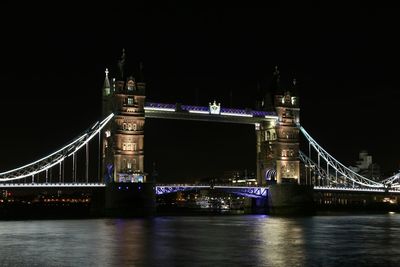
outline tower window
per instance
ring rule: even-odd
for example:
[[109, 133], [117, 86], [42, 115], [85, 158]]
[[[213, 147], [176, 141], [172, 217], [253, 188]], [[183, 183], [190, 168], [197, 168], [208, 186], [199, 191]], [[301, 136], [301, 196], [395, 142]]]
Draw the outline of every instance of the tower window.
[[133, 131], [136, 131], [137, 129], [137, 124], [135, 124], [137, 123], [133, 124]]
[[128, 97], [127, 101], [128, 105], [133, 105], [134, 101], [133, 103], [133, 98], [129, 97]]
[[127, 124], [125, 123], [123, 123], [123, 130], [126, 130], [127, 128]]
[[133, 91], [134, 90], [135, 82], [133, 80], [129, 80], [127, 83], [127, 90], [129, 91]]
[[132, 124], [130, 123], [128, 123], [128, 130], [131, 131], [132, 129]]
[[127, 169], [132, 169], [132, 163], [129, 161], [127, 164]]
[[271, 138], [271, 136], [270, 131], [266, 131], [266, 140], [270, 140]]
[[135, 143], [133, 143], [133, 151], [136, 151], [137, 149], [137, 144]]
[[132, 151], [133, 149], [133, 144], [131, 143], [123, 143], [122, 145], [122, 149], [125, 151]]

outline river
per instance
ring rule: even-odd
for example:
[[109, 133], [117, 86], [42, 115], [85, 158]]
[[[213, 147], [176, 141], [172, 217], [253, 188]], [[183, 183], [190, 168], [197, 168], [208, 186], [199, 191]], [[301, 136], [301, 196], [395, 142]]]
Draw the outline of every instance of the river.
[[394, 213], [386, 214], [330, 214], [302, 217], [278, 217], [263, 215], [174, 216], [161, 216], [148, 219], [109, 219], [0, 221], [0, 266], [7, 266], [214, 266], [369, 266], [400, 266], [400, 214]]

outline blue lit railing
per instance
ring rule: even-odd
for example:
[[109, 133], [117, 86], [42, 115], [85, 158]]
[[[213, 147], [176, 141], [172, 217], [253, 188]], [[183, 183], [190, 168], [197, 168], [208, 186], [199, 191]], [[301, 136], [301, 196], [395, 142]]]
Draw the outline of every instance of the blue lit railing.
[[225, 186], [220, 186], [198, 185], [157, 185], [156, 188], [156, 195], [160, 195], [179, 192], [203, 189], [219, 190], [223, 191], [237, 195], [253, 198], [266, 198], [268, 195], [268, 187], [259, 187]]
[[[207, 106], [184, 105], [174, 104], [160, 103], [150, 102], [145, 102], [145, 110], [161, 111], [172, 112], [186, 112], [193, 113], [210, 114], [210, 108]], [[248, 109], [225, 108], [221, 107], [219, 115], [235, 116], [256, 117], [276, 117], [276, 113], [268, 111], [260, 111]]]

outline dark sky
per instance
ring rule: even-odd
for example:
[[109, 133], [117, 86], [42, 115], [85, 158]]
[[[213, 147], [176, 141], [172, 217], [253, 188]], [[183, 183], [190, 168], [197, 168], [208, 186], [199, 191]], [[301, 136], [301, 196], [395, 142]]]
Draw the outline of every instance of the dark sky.
[[[3, 5], [1, 23], [0, 78], [1, 91], [0, 104], [1, 127], [0, 150], [0, 169], [5, 170], [36, 159], [53, 151], [101, 118], [101, 89], [104, 78], [104, 69], [108, 67], [113, 75], [122, 48], [126, 49], [128, 63], [134, 65], [144, 61], [148, 101], [195, 104], [198, 91], [197, 103], [204, 105], [215, 99], [225, 105], [229, 105], [229, 91], [233, 93], [233, 103], [237, 108], [253, 107], [258, 81], [265, 87], [269, 84], [275, 64], [279, 66], [283, 86], [289, 86], [293, 78], [297, 78], [301, 100], [301, 123], [323, 147], [346, 165], [354, 164], [360, 150], [367, 149], [388, 175], [400, 167], [398, 130], [400, 90], [399, 92], [400, 51], [398, 10], [386, 9], [339, 8], [323, 7], [301, 10], [297, 8], [241, 9], [166, 6], [155, 9], [140, 6], [120, 7], [105, 6], [101, 9], [79, 9], [72, 7], [50, 6], [48, 11], [38, 8], [34, 12], [28, 7], [21, 9]], [[255, 169], [255, 139], [252, 126], [152, 120], [146, 121], [146, 168], [155, 160], [161, 176], [167, 179], [220, 174], [223, 170], [240, 169]]]

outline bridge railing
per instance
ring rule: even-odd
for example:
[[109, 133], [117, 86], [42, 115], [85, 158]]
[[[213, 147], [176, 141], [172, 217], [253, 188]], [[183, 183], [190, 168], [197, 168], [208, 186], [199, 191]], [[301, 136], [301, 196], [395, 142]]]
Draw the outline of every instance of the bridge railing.
[[[87, 130], [81, 135], [65, 146], [58, 150], [36, 161], [14, 169], [0, 173], [0, 182], [6, 182], [15, 181], [28, 178], [32, 178], [31, 183], [35, 182], [35, 175], [46, 172], [45, 182], [48, 183], [48, 171], [53, 167], [57, 166], [61, 183], [61, 173], [65, 159], [73, 155], [73, 164], [74, 174], [76, 179], [76, 162], [75, 157], [76, 153], [86, 145], [86, 155], [88, 158], [88, 144], [91, 139], [98, 134], [99, 134], [106, 124], [110, 121], [114, 114], [111, 114], [100, 122], [96, 122], [92, 127]], [[88, 183], [88, 169], [86, 169], [86, 180]], [[86, 168], [88, 168], [88, 163], [86, 163]], [[71, 181], [76, 182], [76, 180]]]
[[307, 132], [304, 128], [299, 125], [300, 130], [307, 140], [312, 147], [316, 150], [318, 158], [318, 167], [320, 167], [320, 161], [319, 163], [320, 156], [326, 163], [327, 167], [327, 171], [325, 177], [330, 178], [328, 173], [330, 168], [333, 168], [337, 172], [341, 174], [344, 178], [353, 183], [353, 187], [356, 185], [365, 187], [380, 188], [384, 188], [385, 186], [383, 183], [374, 181], [367, 178], [355, 172], [344, 165], [337, 160], [332, 156], [317, 143]]

